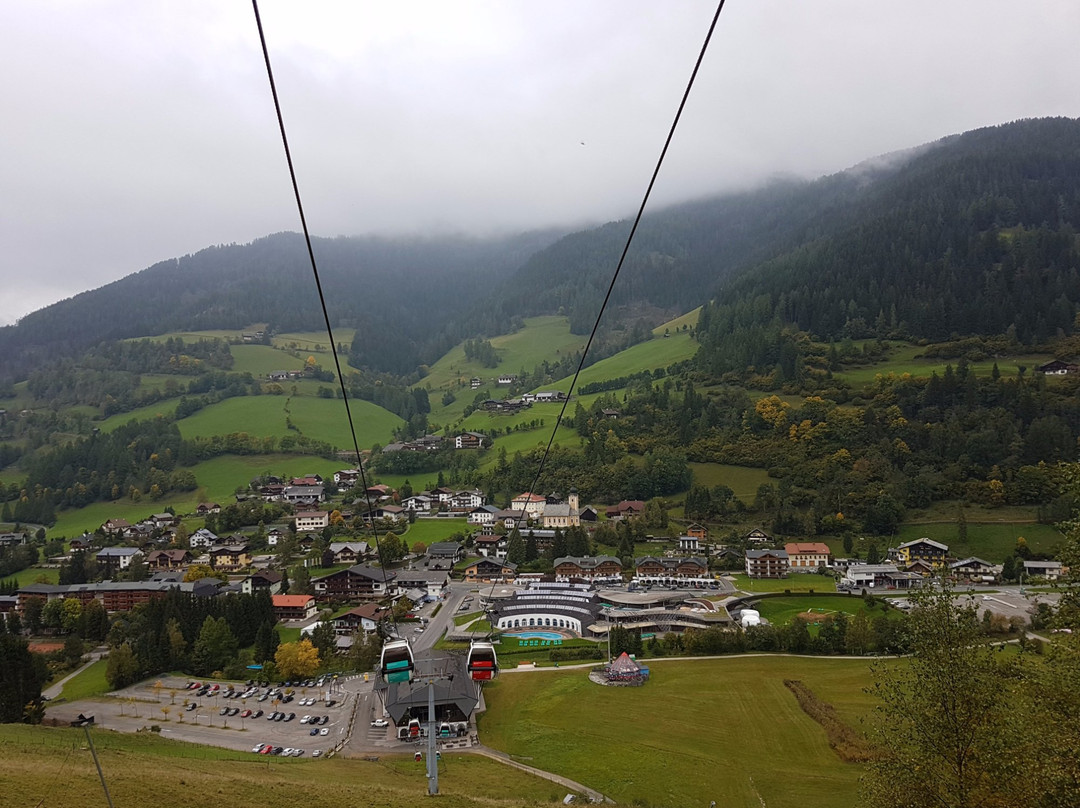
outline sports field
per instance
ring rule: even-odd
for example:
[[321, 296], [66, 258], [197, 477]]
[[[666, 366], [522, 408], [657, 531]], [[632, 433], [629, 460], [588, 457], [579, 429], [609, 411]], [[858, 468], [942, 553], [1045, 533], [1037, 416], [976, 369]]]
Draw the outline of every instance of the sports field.
[[528, 760], [532, 765], [573, 778], [612, 797], [617, 803], [647, 806], [718, 806], [744, 808], [847, 808], [858, 804], [857, 783], [862, 767], [841, 762], [827, 744], [823, 729], [803, 712], [782, 680], [800, 679], [853, 726], [871, 710], [871, 700], [864, 690], [871, 682], [867, 660], [743, 656], [713, 660], [651, 661], [651, 680], [641, 688], [605, 688], [589, 682], [585, 671], [507, 673], [484, 691], [489, 710], [479, 718], [480, 736], [485, 744]]
[[830, 597], [806, 596], [800, 597], [796, 596], [761, 599], [754, 607], [766, 619], [775, 625], [783, 625], [790, 622], [796, 615], [803, 614], [825, 615], [843, 612], [850, 617], [860, 613], [866, 613], [871, 619], [883, 615], [892, 619], [901, 619], [902, 613], [879, 602], [872, 608], [868, 608], [861, 597], [839, 595]]
[[732, 576], [735, 587], [740, 590], [749, 593], [780, 592], [788, 591], [793, 592], [836, 592], [835, 581], [831, 575], [819, 575], [815, 573], [793, 573], [782, 579], [756, 578], [751, 579], [744, 573], [737, 573]]

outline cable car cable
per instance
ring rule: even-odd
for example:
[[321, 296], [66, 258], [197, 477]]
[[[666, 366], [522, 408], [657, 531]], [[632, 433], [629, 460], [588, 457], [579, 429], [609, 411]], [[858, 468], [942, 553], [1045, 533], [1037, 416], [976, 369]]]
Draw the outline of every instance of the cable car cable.
[[[286, 130], [258, 5], [258, 0], [252, 0], [255, 19], [278, 124], [306, 247], [324, 319], [344, 404], [356, 459], [356, 464], [365, 491], [364, 495], [368, 514], [372, 512], [372, 503], [354, 424], [349, 399], [318, 270], [288, 141]], [[379, 539], [379, 531], [372, 516], [370, 522], [383, 575], [384, 591], [389, 592], [386, 563]], [[398, 631], [396, 616], [391, 605], [390, 614], [396, 635]]]

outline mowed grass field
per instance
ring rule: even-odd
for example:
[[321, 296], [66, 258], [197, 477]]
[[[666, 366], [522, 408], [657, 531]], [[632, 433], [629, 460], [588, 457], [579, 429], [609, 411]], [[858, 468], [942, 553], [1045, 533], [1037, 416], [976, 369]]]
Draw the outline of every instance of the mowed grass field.
[[806, 592], [836, 592], [835, 579], [830, 575], [819, 575], [815, 573], [793, 573], [782, 579], [752, 579], [744, 573], [737, 573], [732, 576], [735, 587], [740, 590], [747, 593]]
[[[350, 759], [270, 758], [243, 752], [171, 741], [153, 733], [125, 734], [93, 729], [94, 745], [115, 806], [182, 804], [191, 808], [264, 808], [269, 805], [346, 806], [353, 808], [411, 808], [426, 797], [427, 787], [424, 766], [408, 756], [380, 755], [377, 761]], [[75, 808], [105, 804], [101, 786], [82, 730], [6, 725], [0, 726], [0, 781], [4, 784], [0, 805]], [[481, 756], [443, 754], [440, 764], [440, 804], [452, 808], [512, 808], [559, 803], [567, 789]], [[260, 739], [252, 736], [251, 746]]]
[[843, 612], [852, 617], [859, 613], [865, 613], [870, 619], [884, 615], [892, 619], [900, 619], [902, 615], [901, 611], [879, 604], [869, 610], [862, 598], [858, 596], [837, 595], [837, 596], [800, 596], [769, 598], [763, 599], [754, 606], [763, 617], [775, 625], [783, 625], [788, 623], [799, 614], [806, 613], [825, 615]]
[[[231, 345], [230, 350], [235, 362], [230, 372], [238, 373], [249, 372], [253, 377], [265, 380], [269, 373], [277, 371], [300, 370], [304, 368], [306, 357], [297, 357], [287, 352], [267, 345], [251, 344]], [[316, 355], [316, 362], [320, 363], [320, 357]]]
[[681, 661], [650, 660], [651, 680], [641, 688], [606, 688], [590, 683], [584, 670], [506, 674], [484, 690], [488, 711], [479, 717], [480, 739], [489, 746], [529, 759], [529, 764], [570, 777], [604, 793], [623, 805], [678, 807], [715, 804], [729, 808], [847, 808], [858, 804], [857, 787], [861, 766], [843, 763], [828, 746], [823, 729], [803, 713], [782, 680], [786, 678], [801, 680], [821, 699], [834, 705], [845, 721], [857, 727], [859, 717], [869, 713], [873, 704], [863, 689], [872, 683], [867, 660], [797, 658], [773, 656]]
[[[278, 396], [247, 396], [228, 399], [208, 407], [177, 423], [185, 439], [242, 432], [261, 437], [282, 437], [299, 434], [287, 426], [287, 417], [302, 435], [345, 449], [353, 445], [343, 400], [336, 399]], [[377, 442], [385, 444], [392, 439], [392, 430], [403, 422], [401, 418], [367, 401], [354, 401], [349, 403], [360, 448], [368, 447]]]
[[[696, 354], [699, 345], [685, 332], [673, 333], [668, 337], [655, 337], [651, 340], [638, 344], [583, 369], [577, 381], [577, 387], [592, 383], [626, 376], [646, 370], [653, 370], [666, 367], [676, 362], [691, 358]], [[569, 385], [572, 379], [572, 374], [554, 383], [551, 387], [569, 393]]]

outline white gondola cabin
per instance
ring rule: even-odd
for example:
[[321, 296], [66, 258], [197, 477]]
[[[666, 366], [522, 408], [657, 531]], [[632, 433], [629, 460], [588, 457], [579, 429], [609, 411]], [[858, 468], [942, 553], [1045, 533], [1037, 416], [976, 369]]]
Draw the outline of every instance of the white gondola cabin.
[[492, 681], [498, 674], [498, 663], [493, 644], [489, 642], [473, 641], [470, 646], [467, 661], [467, 669], [472, 680], [479, 682]]
[[415, 667], [413, 653], [407, 640], [400, 639], [386, 642], [383, 647], [380, 660], [380, 671], [386, 682], [393, 683], [408, 682], [412, 680]]

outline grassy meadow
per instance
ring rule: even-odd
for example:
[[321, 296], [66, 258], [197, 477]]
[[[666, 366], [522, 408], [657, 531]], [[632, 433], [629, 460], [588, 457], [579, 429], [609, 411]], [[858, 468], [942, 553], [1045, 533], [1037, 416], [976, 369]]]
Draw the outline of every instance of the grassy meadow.
[[613, 798], [618, 803], [645, 806], [706, 806], [712, 801], [726, 808], [847, 808], [857, 803], [858, 765], [842, 763], [827, 744], [823, 729], [801, 710], [791, 692], [782, 684], [785, 678], [802, 680], [820, 698], [834, 705], [845, 721], [855, 725], [873, 706], [864, 690], [871, 682], [867, 660], [778, 657], [732, 657], [723, 659], [682, 661], [650, 660], [651, 680], [641, 688], [604, 688], [589, 681], [584, 670], [507, 674], [484, 689], [488, 710], [479, 719], [480, 737], [489, 746], [526, 759], [531, 765], [568, 776]]
[[[847, 382], [856, 387], [873, 383], [876, 376], [890, 374], [929, 377], [934, 371], [941, 377], [949, 364], [956, 369], [957, 359], [924, 358], [922, 354], [926, 347], [900, 343], [892, 349], [886, 361], [834, 371], [834, 376]], [[1003, 377], [1016, 377], [1022, 364], [1029, 371], [1055, 358], [1044, 354], [1030, 354], [996, 359], [992, 358], [969, 363], [969, 370], [979, 376], [990, 376], [995, 361]]]
[[[285, 802], [316, 806], [354, 806], [360, 808], [408, 808], [424, 798], [427, 788], [424, 765], [405, 755], [380, 755], [375, 761], [352, 759], [268, 758], [241, 751], [171, 741], [154, 733], [125, 734], [93, 729], [94, 744], [114, 805], [161, 805], [179, 801], [191, 808], [260, 808]], [[2, 805], [46, 805], [52, 808], [81, 808], [104, 803], [101, 786], [82, 730], [6, 725], [0, 726], [0, 782], [4, 782]], [[567, 789], [481, 756], [444, 754], [440, 763], [439, 803], [447, 808], [514, 808], [559, 802]]]
[[702, 463], [690, 462], [689, 465], [693, 473], [693, 481], [695, 485], [711, 487], [719, 485], [726, 485], [734, 491], [735, 495], [748, 506], [752, 505], [759, 486], [772, 481], [765, 469], [714, 463]]

